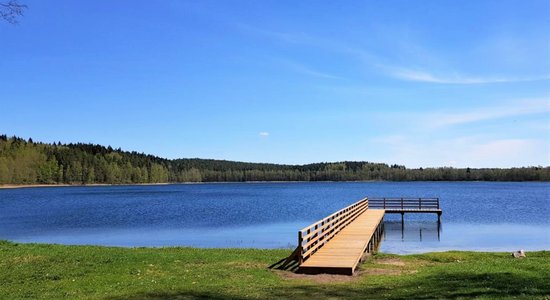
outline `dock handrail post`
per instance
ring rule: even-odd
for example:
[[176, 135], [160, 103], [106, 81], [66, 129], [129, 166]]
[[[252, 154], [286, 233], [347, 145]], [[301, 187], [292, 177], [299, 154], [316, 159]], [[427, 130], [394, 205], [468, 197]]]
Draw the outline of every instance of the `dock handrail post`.
[[404, 209], [403, 198], [401, 198], [401, 210], [403, 210]]
[[422, 209], [422, 204], [421, 206], [422, 202], [422, 198], [419, 198], [419, 209]]
[[435, 198], [437, 199], [437, 209], [440, 209], [439, 198]]
[[302, 232], [300, 231], [298, 231], [298, 246], [299, 250], [298, 255], [298, 265], [301, 265], [303, 262], [303, 250], [302, 246], [303, 242]]
[[386, 207], [386, 198], [383, 198], [383, 204], [385, 210]]

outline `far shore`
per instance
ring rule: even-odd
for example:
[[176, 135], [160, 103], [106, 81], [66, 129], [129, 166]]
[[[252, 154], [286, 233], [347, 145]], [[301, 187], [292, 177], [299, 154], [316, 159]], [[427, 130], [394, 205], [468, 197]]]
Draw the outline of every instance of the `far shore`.
[[[83, 187], [106, 186], [143, 186], [166, 185], [195, 184], [250, 184], [273, 183], [329, 183], [333, 182], [335, 183], [339, 182], [343, 183], [348, 182], [348, 183], [375, 182], [524, 182], [522, 181], [463, 181], [459, 180], [455, 181], [397, 181], [375, 180], [360, 180], [358, 181], [223, 181], [201, 182], [174, 182], [152, 183], [136, 183], [114, 184], [101, 183], [83, 184], [0, 184], [0, 189], [36, 188], [47, 187]], [[528, 181], [531, 182], [537, 182], [548, 183], [548, 181]]]
[[196, 182], [175, 182], [153, 183], [139, 183], [117, 184], [98, 183], [88, 184], [0, 184], [0, 189], [10, 189], [25, 188], [48, 187], [78, 187], [101, 186], [139, 186], [162, 185], [192, 184], [214, 184], [237, 183], [247, 183], [251, 184], [264, 183], [301, 183], [324, 182], [382, 182], [379, 180], [371, 180], [367, 181], [243, 181], [245, 182], [237, 181]]
[[162, 185], [175, 184], [173, 183], [142, 183], [120, 184], [115, 184], [97, 183], [92, 184], [6, 184], [0, 185], [0, 189], [9, 189], [26, 188], [49, 187], [76, 187], [97, 186], [125, 186], [148, 185]]
[[326, 180], [324, 181], [219, 181], [197, 182], [187, 181], [189, 182], [168, 182], [146, 183], [98, 183], [76, 184], [61, 183], [47, 184], [0, 184], [0, 189], [13, 189], [45, 187], [82, 187], [105, 186], [131, 186], [142, 185], [146, 186], [151, 185], [163, 185], [186, 184], [210, 184], [243, 183], [253, 184], [264, 183], [311, 183], [344, 182], [541, 182], [548, 183], [548, 181], [494, 181], [472, 180], [465, 180], [445, 181], [447, 180], [435, 181], [431, 180], [425, 181], [399, 181], [377, 180], [335, 181]]

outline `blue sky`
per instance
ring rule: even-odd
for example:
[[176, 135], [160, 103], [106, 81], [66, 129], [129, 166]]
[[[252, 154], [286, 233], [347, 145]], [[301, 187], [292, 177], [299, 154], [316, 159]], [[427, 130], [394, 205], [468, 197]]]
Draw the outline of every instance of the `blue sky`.
[[458, 167], [506, 167], [550, 164], [550, 1], [158, 1], [43, 1], [19, 0], [30, 7], [18, 26], [0, 22], [0, 132], [48, 142], [90, 142], [172, 158], [193, 157], [295, 164], [326, 161], [359, 160], [403, 164], [409, 167], [451, 166]]

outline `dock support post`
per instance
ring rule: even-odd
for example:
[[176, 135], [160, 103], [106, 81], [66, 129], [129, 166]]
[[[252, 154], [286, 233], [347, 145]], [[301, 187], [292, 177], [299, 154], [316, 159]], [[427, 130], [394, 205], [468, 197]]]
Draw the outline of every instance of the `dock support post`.
[[441, 225], [441, 214], [443, 213], [439, 212], [437, 213], [438, 217], [438, 230], [437, 228], [438, 232], [438, 241], [440, 241], [440, 237]]
[[402, 240], [404, 240], [404, 214], [402, 211], [401, 216], [401, 222], [402, 220], [401, 226]]
[[440, 241], [441, 224], [441, 213], [438, 213], [438, 220], [437, 227], [438, 241]]

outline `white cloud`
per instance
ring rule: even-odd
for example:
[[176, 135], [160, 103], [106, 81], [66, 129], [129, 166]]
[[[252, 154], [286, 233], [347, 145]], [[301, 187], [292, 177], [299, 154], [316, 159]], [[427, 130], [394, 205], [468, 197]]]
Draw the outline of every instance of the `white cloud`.
[[550, 145], [548, 141], [537, 139], [492, 139], [482, 136], [467, 136], [444, 139], [425, 138], [419, 136], [394, 136], [390, 138], [379, 138], [371, 140], [370, 147], [379, 147], [386, 150], [373, 160], [403, 164], [409, 167], [438, 167], [442, 166], [461, 167], [518, 167], [523, 166], [550, 165]]
[[475, 144], [471, 146], [471, 152], [468, 156], [475, 160], [482, 161], [500, 159], [510, 157], [517, 157], [521, 159], [522, 154], [525, 154], [534, 151], [538, 143], [534, 140], [524, 139], [503, 139], [501, 140], [496, 140], [485, 142]]
[[456, 127], [453, 129], [458, 129], [463, 125], [476, 125], [476, 131], [484, 130], [483, 122], [496, 120], [505, 122], [501, 124], [509, 124], [514, 121], [517, 128], [522, 128], [525, 132], [542, 131], [546, 131], [550, 130], [550, 98], [540, 98], [526, 99], [510, 101], [505, 101], [479, 107], [461, 108], [463, 109], [450, 107], [446, 109], [438, 110], [416, 112], [402, 111], [395, 111], [380, 113], [373, 113], [368, 118], [375, 123], [378, 130], [384, 130], [390, 135], [396, 132], [402, 133], [407, 132], [412, 132], [426, 134], [433, 134], [447, 129], [447, 127]]
[[269, 132], [259, 132], [259, 136], [264, 137], [268, 137], [270, 135]]
[[450, 113], [445, 113], [437, 112], [428, 114], [420, 122], [428, 124], [432, 127], [437, 127], [470, 123], [488, 120], [536, 114], [545, 113], [550, 113], [550, 99], [540, 98], [542, 99], [533, 99], [517, 101], [506, 105], [493, 106], [489, 107], [483, 107], [464, 112]]
[[550, 75], [539, 76], [535, 77], [483, 77], [465, 76], [456, 74], [448, 75], [435, 75], [431, 73], [423, 71], [402, 68], [384, 67], [389, 75], [396, 78], [411, 81], [446, 84], [479, 84], [502, 83], [522, 82], [529, 81], [550, 80]]
[[[383, 120], [379, 120], [378, 124], [409, 124], [405, 126], [379, 128], [383, 132], [387, 132], [384, 136], [370, 139], [369, 148], [370, 160], [381, 161], [403, 164], [409, 167], [435, 167], [442, 166], [465, 167], [513, 167], [539, 165], [550, 166], [550, 139], [540, 136], [532, 135], [534, 130], [548, 130], [550, 123], [542, 120], [550, 113], [550, 99], [539, 99], [523, 100], [497, 105], [472, 109], [460, 112], [428, 112], [413, 114], [396, 113], [392, 116]], [[523, 118], [512, 126], [508, 125], [500, 130], [491, 127], [487, 128], [477, 122], [506, 118], [510, 119], [539, 114], [534, 118]], [[445, 128], [451, 126], [469, 124], [477, 125], [464, 130], [460, 128]]]
[[[265, 30], [246, 25], [240, 24], [240, 28], [244, 31], [272, 39], [280, 42], [311, 47], [349, 57], [362, 63], [365, 67], [377, 69], [388, 76], [402, 80], [429, 83], [466, 85], [523, 82], [550, 80], [550, 74], [527, 76], [486, 76], [466, 75], [454, 72], [445, 71], [445, 66], [449, 60], [439, 54], [424, 47], [415, 39], [410, 37], [412, 32], [404, 27], [393, 30], [389, 35], [385, 26], [383, 35], [378, 32], [377, 37], [392, 36], [399, 35], [401, 39], [377, 40], [391, 50], [386, 53], [380, 53], [375, 46], [361, 47], [336, 39], [330, 39], [318, 36], [314, 36], [304, 32], [285, 32]], [[541, 45], [525, 47], [526, 43], [522, 37], [519, 42], [515, 42], [513, 47], [507, 43], [503, 45], [489, 38], [484, 48], [490, 45], [491, 51], [485, 50], [477, 54], [477, 60], [494, 59], [493, 49], [505, 49], [506, 57], [516, 58], [520, 56], [529, 61], [541, 64], [541, 59], [546, 57], [545, 44]], [[397, 60], [411, 62], [418, 66], [426, 66], [423, 68], [409, 68], [397, 65], [391, 65]], [[333, 78], [333, 75], [312, 71], [310, 75], [322, 77]], [[539, 57], [542, 53], [542, 58], [532, 59], [533, 55]], [[541, 67], [539, 71], [544, 73], [545, 68]], [[516, 53], [518, 49], [522, 49], [521, 54]], [[509, 54], [511, 48], [517, 49]], [[444, 70], [437, 73], [432, 70]], [[532, 37], [529, 41], [537, 41]], [[525, 65], [525, 61], [520, 65]], [[506, 41], [510, 40], [509, 36]]]

